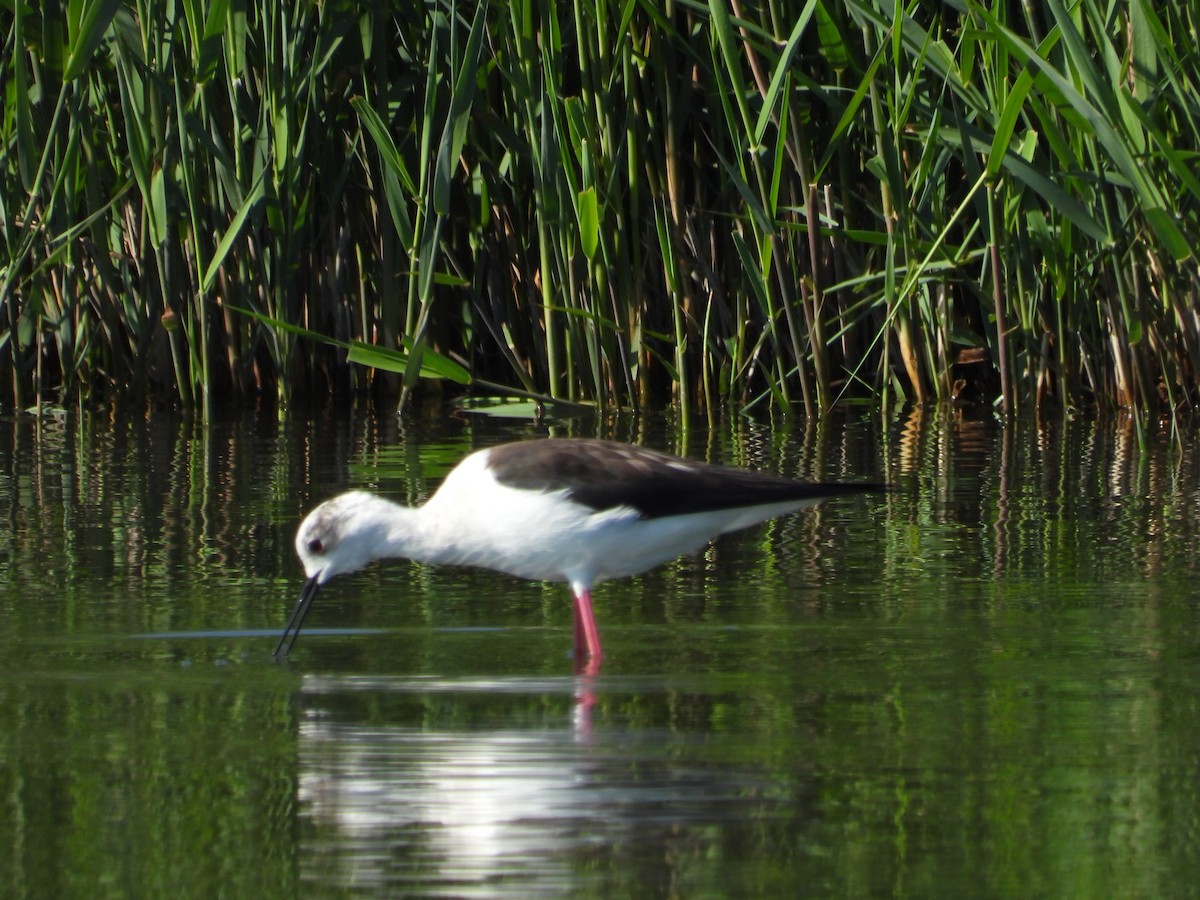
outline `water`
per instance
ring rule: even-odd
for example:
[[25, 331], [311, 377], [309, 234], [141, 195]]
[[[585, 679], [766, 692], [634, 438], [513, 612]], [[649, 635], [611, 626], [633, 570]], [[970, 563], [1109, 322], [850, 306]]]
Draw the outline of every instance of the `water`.
[[245, 414], [205, 430], [166, 415], [0, 419], [0, 798], [0, 891], [11, 897], [242, 896], [1186, 896], [1200, 868], [1197, 574], [1198, 463], [1192, 440], [1153, 433], [1145, 449], [1116, 423], [1029, 423], [1016, 430], [931, 414], [841, 421], [809, 434], [741, 422], [682, 442], [660, 420], [566, 427], [806, 477], [892, 479], [900, 488], [891, 496], [842, 500], [724, 539], [700, 556], [597, 590], [597, 616], [608, 656], [596, 677], [573, 676], [567, 589], [472, 571], [392, 564], [326, 586], [287, 665], [269, 658], [302, 580], [290, 546], [297, 518], [316, 501], [352, 485], [417, 503], [468, 449], [537, 433], [527, 424], [428, 413], [403, 427], [388, 417]]

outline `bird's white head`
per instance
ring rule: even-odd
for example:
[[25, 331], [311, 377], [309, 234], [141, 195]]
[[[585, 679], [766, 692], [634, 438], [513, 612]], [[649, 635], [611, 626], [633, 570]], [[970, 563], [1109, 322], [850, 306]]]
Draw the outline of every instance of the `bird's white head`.
[[306, 517], [297, 531], [295, 546], [308, 578], [316, 578], [318, 584], [323, 584], [336, 575], [358, 571], [383, 555], [382, 545], [385, 538], [389, 514], [394, 514], [397, 508], [387, 501], [364, 492], [355, 491], [340, 495], [321, 504]]

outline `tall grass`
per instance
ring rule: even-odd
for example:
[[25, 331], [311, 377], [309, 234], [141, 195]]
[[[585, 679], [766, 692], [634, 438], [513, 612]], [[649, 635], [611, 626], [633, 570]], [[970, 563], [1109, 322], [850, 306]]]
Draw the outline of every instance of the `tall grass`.
[[1200, 278], [1194, 254], [1200, 229], [1200, 20], [1191, 3], [897, 4], [881, 0], [539, 3], [268, 3], [263, 0], [8, 0], [0, 12], [4, 98], [0, 200], [0, 394], [18, 404], [111, 391], [162, 392], [203, 411], [217, 398], [265, 392], [284, 398], [372, 388], [402, 397], [428, 377], [604, 405], [678, 404], [682, 414], [768, 405], [816, 414], [849, 397], [926, 402], [955, 398], [1008, 410], [1052, 404], [1188, 410], [1200, 399]]

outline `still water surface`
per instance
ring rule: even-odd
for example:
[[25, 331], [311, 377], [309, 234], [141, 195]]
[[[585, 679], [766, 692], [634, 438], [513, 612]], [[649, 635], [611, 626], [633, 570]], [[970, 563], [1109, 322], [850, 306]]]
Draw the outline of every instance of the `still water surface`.
[[148, 415], [0, 419], [0, 795], [0, 892], [12, 897], [411, 896], [1185, 896], [1200, 870], [1200, 633], [1196, 612], [1200, 463], [1192, 439], [1153, 434], [1145, 448], [1114, 422], [1026, 423], [1010, 429], [931, 413], [842, 420], [814, 432], [742, 422], [682, 438], [661, 420], [568, 424], [556, 432], [598, 435], [807, 478], [891, 479], [896, 494], [843, 500], [723, 539], [702, 555], [597, 590], [597, 613], [608, 656], [596, 677], [573, 676], [568, 591], [480, 572], [394, 563], [326, 586], [288, 665], [269, 658], [302, 579], [290, 545], [297, 518], [317, 501], [352, 485], [418, 503], [469, 449], [542, 433], [529, 424], [429, 413], [402, 425], [387, 416], [246, 414], [203, 429], [160, 412]]

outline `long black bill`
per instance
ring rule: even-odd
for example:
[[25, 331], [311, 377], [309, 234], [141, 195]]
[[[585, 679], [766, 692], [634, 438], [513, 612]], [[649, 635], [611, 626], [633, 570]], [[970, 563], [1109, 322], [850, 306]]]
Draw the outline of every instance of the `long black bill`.
[[273, 653], [273, 657], [288, 656], [301, 630], [302, 626], [320, 586], [317, 574], [306, 581], [299, 598], [285, 627], [278, 645]]

